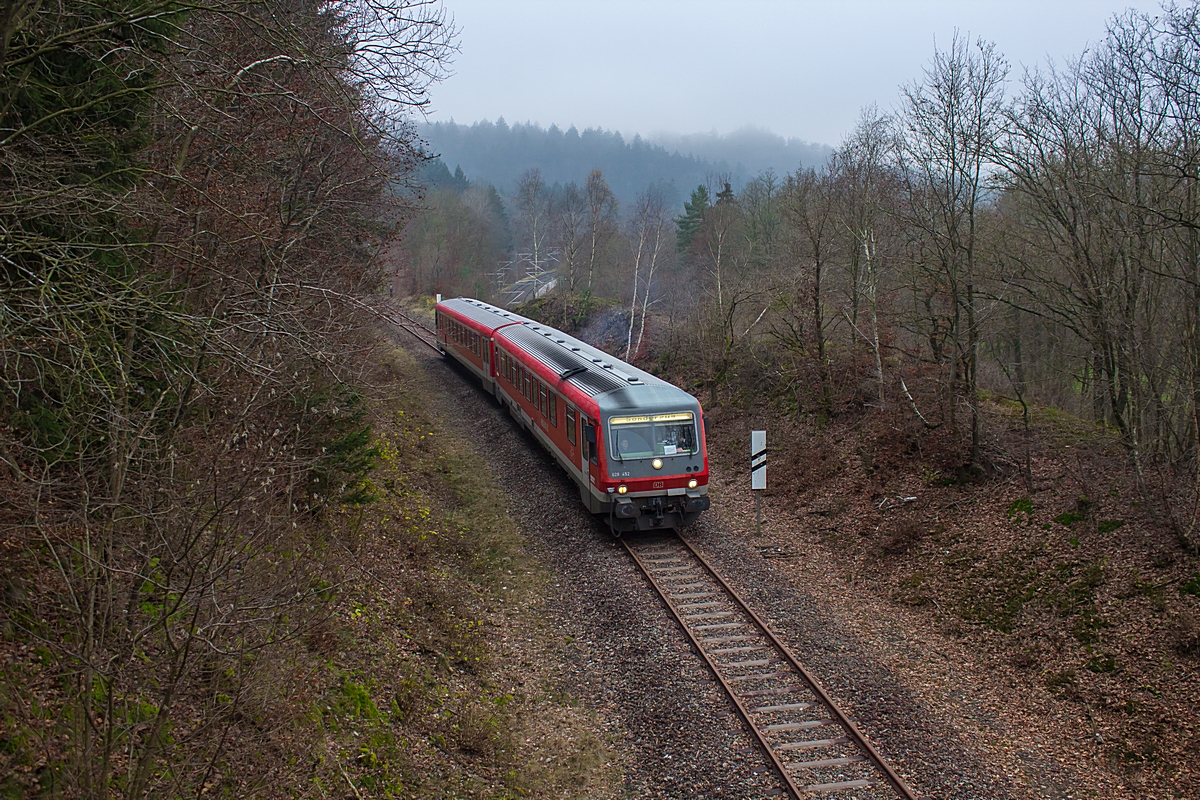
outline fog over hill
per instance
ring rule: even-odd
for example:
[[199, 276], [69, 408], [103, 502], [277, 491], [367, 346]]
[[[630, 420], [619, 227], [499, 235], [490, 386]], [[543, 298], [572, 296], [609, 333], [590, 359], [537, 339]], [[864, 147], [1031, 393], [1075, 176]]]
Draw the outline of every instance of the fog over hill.
[[620, 133], [591, 127], [580, 132], [573, 126], [564, 131], [553, 124], [548, 129], [532, 123], [508, 125], [501, 117], [495, 123], [486, 120], [465, 126], [452, 121], [424, 124], [419, 133], [428, 142], [430, 154], [439, 155], [451, 172], [460, 167], [471, 182], [492, 184], [503, 194], [511, 193], [520, 174], [532, 167], [540, 169], [547, 184], [575, 182], [582, 185], [592, 169], [600, 169], [619, 200], [627, 205], [650, 184], [658, 184], [670, 203], [679, 207], [694, 187], [724, 174], [736, 190], [753, 176], [768, 168], [782, 175], [800, 166], [821, 163], [832, 150], [826, 146], [780, 137], [763, 130], [748, 128], [723, 137], [715, 133], [691, 135], [660, 134], [648, 140], [636, 135], [627, 141]]
[[799, 165], [815, 166], [827, 159], [832, 152], [832, 148], [826, 145], [807, 142], [796, 138], [785, 138], [760, 128], [746, 127], [727, 135], [722, 135], [715, 132], [686, 135], [664, 133], [648, 135], [648, 140], [670, 151], [691, 155], [714, 164], [718, 169], [749, 177], [770, 169], [781, 175], [794, 171]]

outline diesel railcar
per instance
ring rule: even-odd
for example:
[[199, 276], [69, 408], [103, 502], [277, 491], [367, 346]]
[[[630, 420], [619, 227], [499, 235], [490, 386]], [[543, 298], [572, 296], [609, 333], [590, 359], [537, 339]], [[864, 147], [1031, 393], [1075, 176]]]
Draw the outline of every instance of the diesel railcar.
[[436, 304], [437, 340], [443, 352], [463, 364], [558, 461], [579, 487], [582, 502], [591, 513], [604, 516], [614, 532], [684, 527], [709, 507], [708, 488], [709, 471], [701, 406], [694, 397], [674, 386], [558, 330], [478, 300], [461, 297]]

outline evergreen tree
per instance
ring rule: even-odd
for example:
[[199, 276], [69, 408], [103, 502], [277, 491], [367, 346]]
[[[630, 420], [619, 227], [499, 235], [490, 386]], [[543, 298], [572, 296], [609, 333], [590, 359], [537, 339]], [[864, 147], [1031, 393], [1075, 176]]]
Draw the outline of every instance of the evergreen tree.
[[676, 218], [677, 230], [677, 248], [679, 252], [686, 252], [689, 248], [694, 237], [703, 222], [705, 213], [710, 206], [708, 191], [704, 185], [700, 185], [692, 192], [690, 200], [684, 203], [685, 213]]

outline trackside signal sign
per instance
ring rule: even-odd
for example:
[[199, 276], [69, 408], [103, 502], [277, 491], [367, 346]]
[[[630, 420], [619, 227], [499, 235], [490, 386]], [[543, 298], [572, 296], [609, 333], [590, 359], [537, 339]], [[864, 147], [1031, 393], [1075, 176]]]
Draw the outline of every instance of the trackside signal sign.
[[765, 490], [767, 483], [766, 454], [766, 430], [756, 430], [751, 432], [751, 466], [752, 490]]

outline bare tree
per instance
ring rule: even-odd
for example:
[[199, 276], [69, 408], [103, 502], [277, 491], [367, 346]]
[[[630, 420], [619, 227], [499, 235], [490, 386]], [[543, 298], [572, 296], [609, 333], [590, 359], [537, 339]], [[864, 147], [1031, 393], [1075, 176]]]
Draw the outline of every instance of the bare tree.
[[[637, 242], [633, 266], [632, 294], [625, 352], [627, 358], [631, 358], [640, 351], [645, 329], [646, 318], [651, 301], [651, 294], [662, 248], [664, 230], [669, 218], [667, 207], [661, 192], [657, 188], [651, 187], [639, 195], [636, 206], [634, 224]], [[635, 325], [638, 329], [636, 346], [632, 341]], [[638, 324], [638, 310], [639, 296], [641, 300], [641, 318]]]
[[978, 218], [1001, 124], [1008, 65], [992, 43], [979, 39], [972, 46], [956, 32], [947, 51], [937, 50], [923, 80], [903, 88], [904, 105], [900, 115], [899, 162], [908, 190], [909, 209], [904, 221], [922, 237], [917, 267], [928, 276], [924, 291], [945, 295], [946, 313], [953, 352], [948, 357], [947, 401], [950, 424], [954, 428], [958, 382], [962, 380], [971, 412], [971, 464], [980, 463], [980, 417], [978, 405], [978, 371], [980, 336]]
[[589, 210], [585, 194], [581, 192], [575, 182], [570, 182], [551, 200], [551, 214], [557, 248], [561, 255], [561, 266], [566, 272], [568, 294], [574, 294], [577, 286], [577, 259], [586, 242], [589, 221], [588, 216]]
[[[891, 119], [872, 106], [864, 110], [855, 129], [844, 141], [834, 157], [834, 169], [838, 184], [836, 212], [838, 227], [847, 240], [843, 249], [849, 274], [850, 311], [847, 316], [854, 334], [868, 343], [874, 356], [877, 387], [877, 400], [881, 407], [884, 401], [884, 378], [880, 334], [879, 306], [884, 258], [879, 249], [879, 229], [886, 220], [889, 209], [884, 204], [894, 178], [892, 168], [894, 138]], [[862, 331], [858, 316], [860, 300], [865, 302], [870, 324], [870, 333]]]
[[602, 253], [608, 241], [616, 231], [618, 207], [617, 200], [611, 191], [600, 170], [596, 169], [589, 174], [586, 187], [588, 211], [588, 232], [589, 238], [588, 275], [586, 293], [589, 299], [594, 289], [595, 271]]

